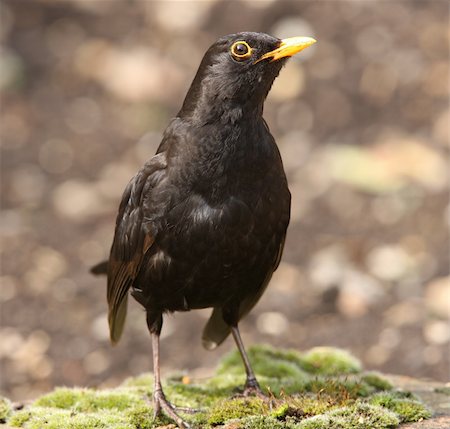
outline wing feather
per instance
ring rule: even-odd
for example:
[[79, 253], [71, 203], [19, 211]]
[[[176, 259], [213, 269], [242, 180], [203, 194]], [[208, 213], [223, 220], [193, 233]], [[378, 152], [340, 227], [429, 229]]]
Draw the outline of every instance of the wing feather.
[[162, 179], [164, 175], [160, 174], [166, 167], [165, 156], [163, 152], [152, 158], [134, 177], [130, 182], [124, 192], [116, 221], [115, 234], [107, 267], [108, 284], [107, 289], [107, 297], [109, 309], [108, 318], [111, 343], [117, 343], [121, 337], [126, 317], [128, 292], [139, 272], [145, 254], [151, 248], [154, 243], [156, 232], [155, 228], [151, 221], [152, 217], [151, 208], [143, 201], [151, 198], [151, 194]]

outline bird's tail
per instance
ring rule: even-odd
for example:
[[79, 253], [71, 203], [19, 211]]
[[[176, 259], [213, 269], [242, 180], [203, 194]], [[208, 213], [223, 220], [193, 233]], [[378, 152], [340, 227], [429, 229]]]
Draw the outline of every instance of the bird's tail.
[[90, 268], [90, 272], [95, 275], [105, 275], [107, 274], [108, 266], [108, 261], [103, 261]]
[[[128, 297], [127, 295], [129, 284], [125, 284], [118, 292], [120, 297], [117, 301], [113, 300], [114, 305], [110, 306], [108, 319], [110, 330], [110, 338], [112, 343], [115, 344], [119, 341], [123, 330], [127, 312], [127, 305]], [[103, 261], [90, 268], [90, 272], [95, 275], [107, 275], [109, 261]]]
[[223, 317], [222, 308], [216, 306], [213, 311], [204, 329], [202, 337], [202, 343], [204, 347], [208, 350], [213, 350], [223, 342], [231, 332], [230, 326], [224, 321]]

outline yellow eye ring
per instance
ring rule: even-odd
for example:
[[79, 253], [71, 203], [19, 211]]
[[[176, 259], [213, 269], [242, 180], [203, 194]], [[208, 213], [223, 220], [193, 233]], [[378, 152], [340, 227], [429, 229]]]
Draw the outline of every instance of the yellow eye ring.
[[243, 60], [251, 57], [252, 53], [252, 49], [247, 42], [243, 41], [237, 41], [232, 45], [230, 50], [233, 57], [237, 60]]

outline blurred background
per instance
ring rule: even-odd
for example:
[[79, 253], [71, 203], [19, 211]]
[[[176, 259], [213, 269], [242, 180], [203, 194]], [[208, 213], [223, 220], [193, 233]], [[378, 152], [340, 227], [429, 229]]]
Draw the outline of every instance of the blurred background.
[[[319, 345], [345, 347], [362, 360], [367, 368], [444, 381], [449, 379], [449, 250], [448, 246], [449, 138], [449, 7], [445, 1], [239, 1], [1, 0], [1, 66], [2, 252], [0, 353], [2, 393], [17, 401], [32, 398], [56, 385], [113, 385], [126, 377], [151, 369], [151, 347], [143, 310], [132, 300], [124, 338], [115, 349], [109, 345], [106, 318], [105, 279], [92, 277], [87, 269], [108, 255], [117, 207], [124, 187], [144, 161], [153, 155], [169, 119], [176, 115], [204, 52], [219, 36], [243, 30], [262, 31], [280, 37], [299, 35], [317, 37], [318, 43], [290, 61], [274, 85], [265, 106], [265, 117], [281, 149], [293, 196], [292, 218], [283, 260], [264, 297], [241, 325], [245, 344], [266, 342], [276, 346], [303, 349]], [[163, 329], [162, 350], [163, 372], [214, 366], [221, 356], [235, 346], [230, 339], [214, 353], [202, 349], [199, 336], [210, 310], [166, 316]]]

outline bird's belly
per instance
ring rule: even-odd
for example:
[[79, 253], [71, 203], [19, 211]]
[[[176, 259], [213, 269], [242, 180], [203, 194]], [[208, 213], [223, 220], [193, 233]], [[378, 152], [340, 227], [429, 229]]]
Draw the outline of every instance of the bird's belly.
[[273, 249], [269, 250], [252, 252], [252, 250], [241, 246], [240, 259], [225, 258], [224, 253], [228, 250], [229, 255], [233, 252], [240, 253], [236, 248], [232, 250], [224, 248], [210, 248], [208, 252], [193, 252], [181, 262], [173, 260], [172, 270], [168, 270], [166, 275], [157, 283], [152, 283], [150, 300], [156, 306], [168, 311], [183, 311], [220, 306], [230, 301], [240, 301], [250, 294], [257, 293], [273, 262], [273, 257], [268, 253], [275, 253]]
[[219, 306], [229, 301], [240, 301], [250, 294], [257, 293], [268, 273], [273, 267], [287, 225], [289, 209], [268, 199], [259, 199], [252, 205], [244, 202], [238, 198], [231, 198], [224, 204], [213, 207], [197, 196], [176, 209], [168, 217], [168, 227], [157, 237], [156, 244], [158, 250], [148, 260], [137, 284], [142, 285], [145, 307], [153, 306], [164, 311], [180, 311]]
[[219, 244], [213, 240], [208, 246], [191, 246], [182, 257], [171, 258], [171, 265], [158, 283], [152, 282], [152, 293], [160, 302], [165, 301], [162, 306], [170, 311], [178, 311], [211, 307], [217, 306], [229, 300], [236, 299], [249, 293], [256, 285], [260, 284], [270, 266], [267, 256], [268, 251], [261, 250], [258, 242], [251, 246], [247, 243], [223, 239]]

